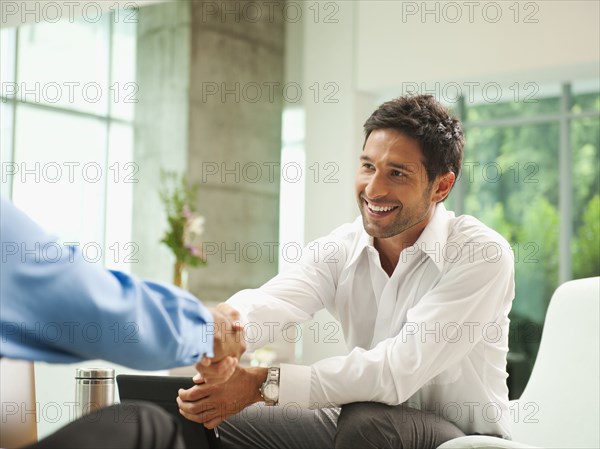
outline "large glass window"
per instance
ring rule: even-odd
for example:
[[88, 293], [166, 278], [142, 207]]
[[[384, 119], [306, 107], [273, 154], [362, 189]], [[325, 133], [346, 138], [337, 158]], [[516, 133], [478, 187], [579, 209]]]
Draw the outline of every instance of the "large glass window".
[[80, 245], [88, 261], [128, 271], [137, 251], [131, 239], [132, 187], [136, 180], [137, 167], [133, 160], [133, 120], [137, 91], [135, 80], [136, 25], [129, 12], [127, 21], [119, 20], [113, 11], [94, 23], [84, 20], [65, 20], [55, 23], [38, 23], [1, 31], [1, 66], [2, 86], [1, 119], [2, 193], [65, 243], [70, 242]]
[[[537, 95], [528, 97], [526, 101], [510, 101], [491, 104], [466, 104], [461, 109], [466, 131], [466, 145], [463, 172], [459, 184], [448, 200], [448, 206], [458, 212], [473, 215], [502, 234], [511, 244], [515, 258], [516, 295], [511, 314], [509, 366], [509, 383], [511, 398], [518, 398], [525, 387], [536, 357], [546, 312], [551, 296], [559, 284], [570, 279], [600, 275], [600, 168], [600, 94], [597, 83], [556, 86], [543, 96], [537, 93], [539, 88], [532, 85]], [[569, 247], [572, 251], [560, 251]]]

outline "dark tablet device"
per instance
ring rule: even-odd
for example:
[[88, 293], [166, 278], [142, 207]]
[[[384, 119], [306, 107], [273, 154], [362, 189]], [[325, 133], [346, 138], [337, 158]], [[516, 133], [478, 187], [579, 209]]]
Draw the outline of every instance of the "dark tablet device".
[[218, 434], [215, 430], [207, 429], [201, 424], [188, 420], [180, 414], [176, 399], [180, 388], [187, 389], [195, 385], [191, 377], [160, 376], [132, 375], [117, 375], [116, 378], [121, 402], [132, 400], [139, 400], [148, 401], [158, 405], [171, 414], [177, 417], [181, 423], [183, 434], [183, 438], [187, 448], [210, 449], [220, 449]]

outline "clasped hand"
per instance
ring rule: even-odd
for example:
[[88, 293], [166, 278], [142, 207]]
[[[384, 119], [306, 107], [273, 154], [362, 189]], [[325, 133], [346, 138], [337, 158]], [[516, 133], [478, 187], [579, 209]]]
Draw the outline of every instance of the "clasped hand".
[[195, 386], [186, 390], [180, 389], [177, 401], [181, 414], [188, 419], [204, 424], [208, 428], [213, 428], [226, 418], [237, 413], [247, 406], [260, 399], [255, 377], [247, 370], [238, 367], [239, 359], [245, 350], [245, 343], [239, 313], [229, 305], [222, 303], [212, 310], [215, 328], [214, 343], [214, 358], [204, 358], [196, 364], [195, 368], [198, 372], [194, 378]]
[[213, 346], [214, 358], [203, 357], [194, 367], [206, 383], [219, 383], [227, 381], [234, 372], [241, 356], [244, 352], [246, 348], [239, 312], [225, 303], [221, 303], [215, 308], [211, 309], [214, 322], [214, 329]]

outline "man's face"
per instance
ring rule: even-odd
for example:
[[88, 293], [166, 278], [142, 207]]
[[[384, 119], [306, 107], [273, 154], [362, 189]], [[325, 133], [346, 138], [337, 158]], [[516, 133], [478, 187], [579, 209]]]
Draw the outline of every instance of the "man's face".
[[430, 218], [430, 212], [435, 205], [436, 201], [432, 192], [436, 183], [429, 182], [423, 160], [423, 155], [419, 144], [413, 139], [393, 129], [379, 129], [370, 133], [360, 158], [361, 160], [356, 179], [356, 189], [358, 205], [362, 215], [364, 228], [369, 235], [380, 239], [393, 237]]

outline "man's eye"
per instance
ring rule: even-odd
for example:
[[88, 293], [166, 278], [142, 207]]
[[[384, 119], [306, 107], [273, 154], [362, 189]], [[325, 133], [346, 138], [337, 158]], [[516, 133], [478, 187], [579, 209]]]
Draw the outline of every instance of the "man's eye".
[[400, 171], [396, 170], [395, 170], [392, 171], [392, 176], [397, 177], [401, 177], [405, 175]]
[[363, 162], [362, 167], [369, 170], [373, 169], [373, 165], [369, 163], [364, 163]]

